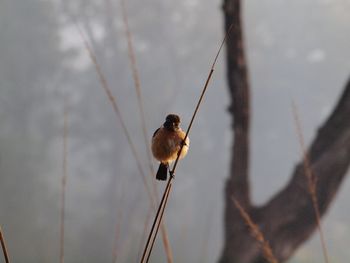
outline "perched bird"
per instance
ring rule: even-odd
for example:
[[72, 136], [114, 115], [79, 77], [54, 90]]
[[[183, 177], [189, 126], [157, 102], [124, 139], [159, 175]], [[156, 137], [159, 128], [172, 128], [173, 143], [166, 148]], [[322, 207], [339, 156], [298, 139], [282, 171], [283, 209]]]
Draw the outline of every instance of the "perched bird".
[[183, 147], [180, 154], [180, 159], [184, 158], [187, 153], [189, 146], [190, 141], [188, 136], [184, 142], [186, 133], [179, 127], [180, 121], [180, 116], [173, 114], [169, 114], [166, 118], [166, 120], [163, 125], [154, 132], [152, 139], [152, 151], [153, 155], [160, 163], [159, 168], [156, 175], [156, 179], [161, 180], [167, 180], [167, 174], [170, 163], [176, 160], [179, 151], [183, 143]]

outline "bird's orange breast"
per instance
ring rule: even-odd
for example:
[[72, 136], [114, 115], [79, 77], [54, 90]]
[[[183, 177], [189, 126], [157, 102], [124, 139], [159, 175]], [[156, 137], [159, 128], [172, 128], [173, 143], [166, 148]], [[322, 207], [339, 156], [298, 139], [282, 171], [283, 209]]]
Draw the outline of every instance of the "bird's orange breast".
[[[152, 140], [152, 152], [154, 157], [159, 161], [165, 163], [169, 163], [173, 161], [177, 158], [177, 154], [181, 147], [182, 142], [185, 137], [185, 133], [181, 129], [176, 131], [170, 131], [164, 128], [160, 128], [155, 134]], [[186, 143], [182, 149], [180, 156], [181, 159], [186, 156], [189, 146], [189, 137], [186, 138]]]

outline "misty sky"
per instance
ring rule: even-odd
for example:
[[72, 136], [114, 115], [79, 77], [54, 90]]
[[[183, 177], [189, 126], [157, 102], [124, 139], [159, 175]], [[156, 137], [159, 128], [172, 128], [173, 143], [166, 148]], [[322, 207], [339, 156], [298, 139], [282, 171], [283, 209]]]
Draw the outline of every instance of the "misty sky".
[[[150, 206], [140, 175], [121, 127], [106, 96], [75, 25], [75, 20], [91, 45], [113, 93], [141, 158], [143, 169], [148, 174], [148, 163], [129, 60], [119, 1], [0, 0], [0, 146], [0, 221], [14, 262], [55, 262], [59, 254], [59, 216], [63, 150], [62, 145], [64, 99], [67, 103], [69, 125], [66, 230], [66, 262], [111, 262], [115, 227], [119, 228], [118, 249], [118, 262], [137, 262], [144, 225]], [[306, 143], [310, 142], [338, 99], [350, 74], [349, 46], [350, 2], [345, 0], [292, 1], [270, 0], [244, 1], [243, 11], [246, 48], [252, 94], [251, 182], [254, 202], [261, 205], [286, 184], [300, 156], [291, 107], [292, 99], [297, 103]], [[220, 1], [183, 0], [179, 1], [142, 1], [126, 0], [129, 21], [140, 77], [149, 138], [163, 122], [167, 113], [178, 113], [182, 118], [182, 127], [186, 128], [216, 52], [223, 37], [223, 20]], [[215, 73], [190, 135], [191, 148], [187, 158], [180, 162], [165, 218], [176, 262], [216, 262], [222, 249], [223, 213], [223, 192], [225, 180], [228, 174], [231, 145], [231, 120], [227, 109], [229, 102], [225, 76], [225, 52], [219, 58]], [[350, 241], [349, 214], [350, 183], [346, 179], [323, 223], [332, 262], [346, 262], [350, 255], [347, 245]], [[318, 237], [314, 235], [290, 262], [320, 262], [322, 255]], [[166, 262], [160, 237], [156, 244], [152, 262]], [[157, 181], [160, 192], [165, 185]]]

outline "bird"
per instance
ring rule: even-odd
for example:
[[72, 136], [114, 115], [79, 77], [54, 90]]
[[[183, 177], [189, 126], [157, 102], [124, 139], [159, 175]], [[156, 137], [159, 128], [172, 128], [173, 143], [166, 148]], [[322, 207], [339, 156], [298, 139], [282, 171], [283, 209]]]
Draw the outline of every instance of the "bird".
[[[179, 158], [181, 159], [185, 157], [188, 151], [190, 141], [186, 134], [180, 127], [180, 117], [175, 114], [168, 114], [163, 125], [154, 132], [152, 139], [151, 149], [153, 154], [154, 158], [160, 162], [158, 170], [156, 174], [156, 179], [158, 180], [165, 181], [167, 178], [168, 168], [169, 170], [169, 164], [177, 159], [178, 153], [182, 146], [182, 149]], [[186, 136], [186, 140], [184, 140]]]

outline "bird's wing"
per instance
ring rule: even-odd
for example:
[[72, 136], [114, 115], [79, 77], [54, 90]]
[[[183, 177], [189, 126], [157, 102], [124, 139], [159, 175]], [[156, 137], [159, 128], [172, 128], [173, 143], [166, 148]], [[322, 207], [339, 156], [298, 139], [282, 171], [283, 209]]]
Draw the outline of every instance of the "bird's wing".
[[159, 127], [154, 133], [152, 137], [153, 139], [157, 133], [160, 129]]

